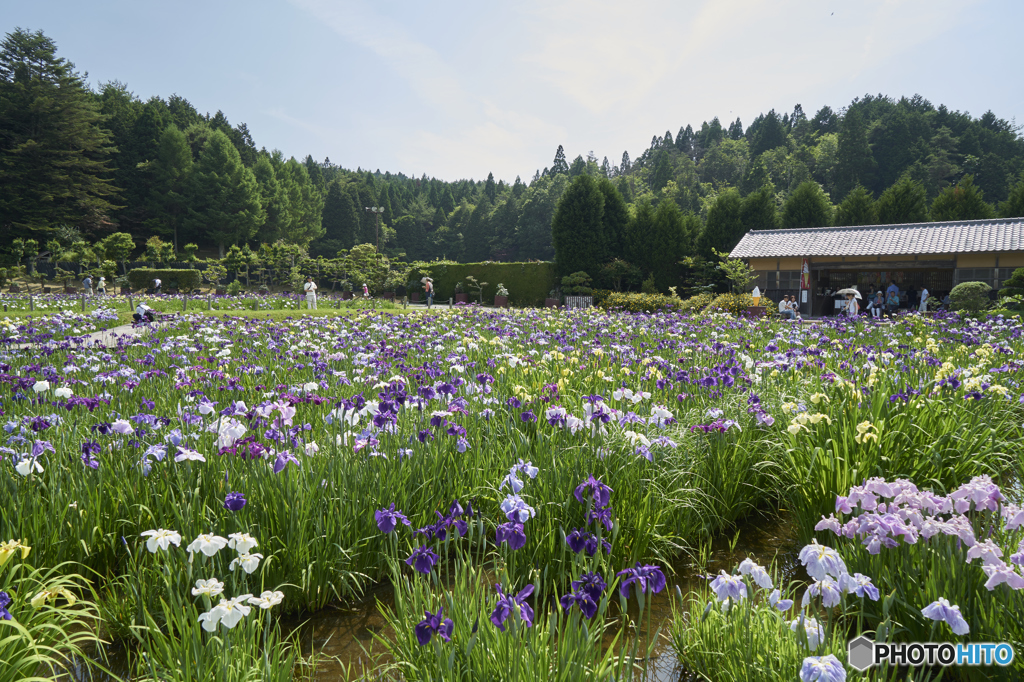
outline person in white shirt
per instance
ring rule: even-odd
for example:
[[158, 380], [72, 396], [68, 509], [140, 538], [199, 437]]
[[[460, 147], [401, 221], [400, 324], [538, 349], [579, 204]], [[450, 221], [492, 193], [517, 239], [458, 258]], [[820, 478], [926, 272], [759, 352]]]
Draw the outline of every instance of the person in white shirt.
[[317, 286], [313, 281], [311, 277], [307, 277], [306, 282], [303, 287], [305, 292], [306, 300], [308, 309], [313, 310], [317, 309], [317, 305], [316, 294]]
[[919, 312], [925, 312], [927, 309], [927, 301], [929, 297], [929, 292], [926, 287], [922, 287], [920, 294], [920, 299]]
[[788, 297], [784, 296], [779, 302], [778, 309], [780, 314], [788, 319], [795, 319], [795, 313], [790, 309], [788, 301]]
[[148, 322], [153, 322], [155, 318], [155, 312], [144, 303], [140, 303], [136, 308], [133, 318], [136, 323], [142, 322], [144, 319]]
[[796, 320], [801, 320], [800, 309], [795, 296], [791, 295], [788, 298], [789, 304], [789, 308], [793, 315]]
[[96, 293], [99, 295], [105, 295], [106, 293], [105, 289], [106, 283], [105, 277], [101, 276], [98, 281], [97, 286]]
[[158, 294], [162, 292], [161, 291], [162, 281], [158, 278], [153, 278], [153, 285], [154, 293]]

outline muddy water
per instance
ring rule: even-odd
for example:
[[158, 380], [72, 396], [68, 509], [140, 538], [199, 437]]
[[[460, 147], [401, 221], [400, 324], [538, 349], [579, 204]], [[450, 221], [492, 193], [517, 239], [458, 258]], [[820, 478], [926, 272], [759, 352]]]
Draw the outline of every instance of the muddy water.
[[[652, 632], [662, 628], [663, 634], [655, 644], [653, 655], [647, 666], [647, 680], [651, 682], [673, 682], [680, 679], [681, 670], [667, 635], [672, 617], [672, 600], [678, 586], [684, 598], [708, 584], [704, 574], [717, 574], [719, 570], [730, 571], [747, 556], [765, 566], [775, 563], [785, 582], [797, 574], [797, 548], [794, 528], [787, 520], [769, 519], [741, 525], [735, 547], [731, 549], [733, 535], [714, 541], [704, 567], [691, 559], [679, 560], [668, 577], [668, 588], [649, 601]], [[304, 649], [313, 648], [334, 659], [326, 661], [320, 669], [320, 680], [340, 679], [344, 667], [354, 666], [357, 671], [370, 663], [366, 652], [379, 653], [380, 647], [374, 640], [374, 635], [388, 636], [389, 630], [377, 605], [391, 606], [392, 598], [390, 586], [380, 586], [360, 604], [344, 607], [328, 608], [310, 616], [300, 627]], [[636, 608], [636, 601], [631, 599], [631, 610]], [[641, 641], [641, 650], [648, 643]]]
[[[647, 662], [645, 679], [649, 682], [675, 682], [681, 679], [682, 671], [667, 635], [672, 621], [672, 601], [678, 587], [685, 599], [708, 584], [703, 575], [716, 575], [719, 570], [732, 571], [739, 562], [748, 557], [765, 566], [775, 563], [784, 583], [798, 574], [796, 530], [786, 519], [762, 519], [748, 522], [739, 528], [735, 546], [731, 547], [734, 534], [713, 542], [704, 565], [692, 558], [682, 558], [667, 572], [668, 588], [648, 601], [652, 633], [662, 628], [662, 635], [655, 644], [651, 659]], [[305, 618], [283, 623], [286, 629], [299, 628], [304, 654], [314, 650], [325, 655], [316, 678], [323, 681], [344, 679], [346, 670], [356, 672], [369, 668], [382, 649], [373, 636], [389, 636], [390, 632], [379, 608], [392, 605], [392, 590], [387, 584], [371, 590], [361, 603], [343, 606], [330, 606]], [[116, 676], [73, 675], [74, 679], [113, 682], [126, 679], [127, 661], [123, 648], [115, 647], [107, 650], [107, 665]], [[634, 598], [630, 602], [631, 614], [636, 619], [637, 603]], [[642, 640], [637, 651], [646, 649], [647, 642]], [[387, 661], [377, 657], [378, 663]], [[647, 614], [643, 624], [646, 628]]]

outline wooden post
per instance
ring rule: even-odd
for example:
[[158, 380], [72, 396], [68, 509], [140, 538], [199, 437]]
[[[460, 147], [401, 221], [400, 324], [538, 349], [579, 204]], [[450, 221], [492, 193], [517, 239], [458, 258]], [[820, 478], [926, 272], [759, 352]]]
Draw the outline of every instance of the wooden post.
[[29, 307], [30, 311], [34, 311], [34, 301], [33, 296], [30, 292], [29, 297]]
[[186, 294], [183, 299], [183, 312], [187, 312], [187, 307], [188, 295]]
[[129, 311], [133, 313], [135, 307], [133, 303], [133, 298], [132, 294], [128, 294]]
[[454, 299], [453, 297], [450, 297], [449, 306], [451, 308], [453, 307], [453, 303]]
[[82, 312], [85, 312], [86, 308], [86, 294], [82, 292], [81, 299], [81, 308]]
[[207, 298], [208, 306], [208, 310], [212, 310], [212, 299], [209, 295]]

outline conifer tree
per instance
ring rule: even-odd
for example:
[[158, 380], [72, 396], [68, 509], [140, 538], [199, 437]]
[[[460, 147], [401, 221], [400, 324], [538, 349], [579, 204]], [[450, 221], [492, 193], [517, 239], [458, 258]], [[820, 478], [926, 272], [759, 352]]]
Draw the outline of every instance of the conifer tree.
[[992, 207], [983, 199], [983, 192], [975, 185], [973, 176], [968, 174], [963, 177], [955, 186], [949, 186], [942, 190], [932, 203], [930, 210], [931, 221], [947, 221], [985, 219], [992, 218], [994, 214]]
[[837, 208], [834, 222], [835, 226], [852, 226], [873, 225], [878, 223], [876, 203], [870, 192], [861, 185], [857, 185], [844, 199]]
[[489, 172], [487, 179], [485, 182], [483, 190], [483, 194], [493, 206], [495, 204], [497, 197], [497, 186], [494, 179], [493, 173]]
[[730, 252], [744, 235], [744, 227], [742, 219], [742, 200], [738, 191], [734, 188], [729, 188], [718, 195], [715, 201], [708, 210], [704, 228], [698, 238], [696, 252], [702, 257], [711, 261], [714, 257], [714, 251]]
[[745, 231], [756, 230], [766, 230], [778, 228], [779, 222], [778, 212], [775, 198], [768, 187], [762, 187], [761, 189], [751, 193], [743, 201], [741, 209], [741, 218]]
[[569, 168], [566, 158], [563, 146], [559, 144], [550, 172], [551, 175], [556, 175], [561, 173], [568, 174]]
[[868, 141], [865, 122], [859, 108], [851, 107], [843, 118], [839, 133], [836, 166], [836, 188], [839, 196], [844, 196], [858, 184], [868, 187], [874, 186], [877, 166]]
[[596, 277], [602, 264], [601, 258], [606, 252], [606, 241], [603, 232], [604, 196], [594, 178], [584, 174], [575, 178], [566, 189], [559, 202], [552, 223], [552, 240], [555, 252], [555, 260], [560, 277], [584, 270], [592, 277]]
[[783, 228], [787, 229], [831, 226], [833, 215], [833, 206], [821, 188], [819, 184], [813, 181], [807, 181], [799, 185], [786, 200], [782, 208], [781, 221]]
[[629, 218], [629, 212], [624, 198], [612, 182], [606, 178], [599, 178], [597, 184], [598, 188], [604, 196], [603, 229], [606, 241], [605, 251], [597, 256], [602, 265], [616, 258], [621, 258], [625, 252], [626, 235]]
[[341, 180], [339, 179], [332, 182], [328, 187], [322, 214], [322, 226], [324, 230], [323, 238], [314, 242], [310, 247], [311, 254], [332, 258], [336, 255], [339, 250], [348, 250], [354, 246], [359, 227], [359, 218], [353, 203]]
[[999, 205], [999, 210], [1000, 216], [1004, 218], [1024, 217], [1024, 176], [1011, 190], [1007, 199]]
[[893, 185], [884, 191], [876, 204], [877, 215], [879, 224], [900, 224], [925, 222], [927, 218], [926, 192], [923, 186], [908, 175], [904, 175]]

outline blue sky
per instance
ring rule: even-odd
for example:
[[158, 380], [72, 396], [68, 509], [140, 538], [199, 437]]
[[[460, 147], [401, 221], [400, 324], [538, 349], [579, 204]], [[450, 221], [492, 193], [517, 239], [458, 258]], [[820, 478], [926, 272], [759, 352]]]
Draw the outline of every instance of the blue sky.
[[142, 99], [179, 93], [204, 113], [222, 109], [232, 123], [246, 122], [257, 144], [301, 158], [308, 154], [345, 166], [446, 178], [528, 178], [552, 161], [557, 145], [564, 144], [569, 159], [592, 152], [617, 164], [625, 149], [635, 158], [656, 134], [713, 118], [749, 122], [770, 108], [788, 112], [798, 102], [810, 116], [825, 103], [837, 109], [862, 94], [914, 95], [978, 116], [990, 108], [1000, 117], [1024, 123], [1024, 85], [1020, 76], [1019, 27], [1024, 25], [1024, 2], [1017, 0], [721, 0], [689, 1], [521, 0], [515, 3], [221, 0], [162, 2], [143, 0], [0, 0], [0, 29], [42, 29], [94, 84], [119, 79]]

